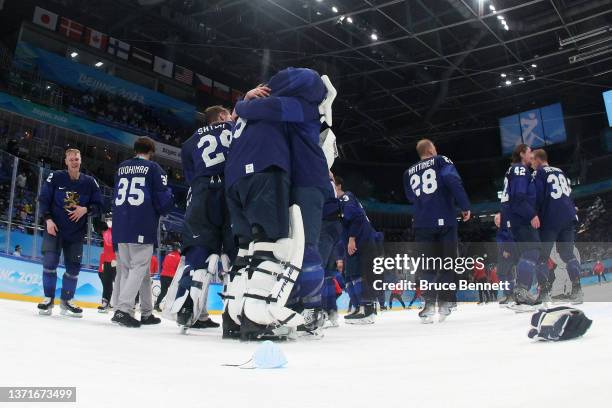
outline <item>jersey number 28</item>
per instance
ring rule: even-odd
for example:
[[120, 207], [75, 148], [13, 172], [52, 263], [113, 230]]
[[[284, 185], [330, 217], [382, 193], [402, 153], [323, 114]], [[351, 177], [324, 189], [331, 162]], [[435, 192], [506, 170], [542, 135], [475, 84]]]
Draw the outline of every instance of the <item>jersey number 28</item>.
[[426, 194], [430, 194], [434, 193], [437, 189], [437, 185], [436, 174], [435, 170], [430, 168], [424, 171], [422, 175], [414, 174], [410, 179], [411, 188], [416, 196], [418, 197], [421, 195], [421, 191]]

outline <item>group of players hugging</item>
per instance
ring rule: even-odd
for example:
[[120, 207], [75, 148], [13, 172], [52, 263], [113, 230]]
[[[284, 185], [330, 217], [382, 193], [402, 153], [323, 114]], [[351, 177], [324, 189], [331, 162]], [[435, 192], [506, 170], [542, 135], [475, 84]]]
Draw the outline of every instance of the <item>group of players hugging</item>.
[[[335, 245], [343, 238], [349, 257], [345, 272], [347, 289], [356, 308], [345, 320], [350, 323], [374, 323], [377, 294], [372, 285], [373, 275], [364, 268], [381, 250], [382, 235], [373, 229], [360, 204], [350, 192], [343, 192], [340, 178], [334, 178], [330, 169], [337, 154], [332, 125], [332, 105], [337, 93], [327, 77], [305, 68], [286, 68], [247, 93], [231, 112], [220, 105], [206, 108], [207, 125], [198, 129], [182, 146], [181, 157], [185, 178], [190, 187], [182, 232], [181, 261], [167, 293], [163, 315], [176, 320], [183, 331], [219, 326], [209, 318], [206, 305], [209, 284], [218, 273], [224, 280], [223, 336], [243, 339], [294, 338], [300, 334], [318, 336], [326, 321], [337, 326]], [[159, 323], [160, 319], [154, 315], [149, 274], [150, 259], [156, 246], [159, 217], [172, 211], [174, 198], [167, 184], [167, 176], [158, 164], [150, 160], [155, 152], [155, 142], [142, 136], [134, 144], [134, 157], [120, 164], [116, 174], [111, 224], [116, 270], [111, 299], [103, 299], [102, 312], [112, 303], [115, 311], [111, 321], [129, 327]], [[67, 171], [56, 171], [47, 180], [40, 195], [41, 211], [47, 221], [43, 247], [44, 261], [43, 269], [45, 298], [38, 306], [40, 314], [51, 315], [56, 293], [57, 268], [62, 250], [66, 261], [60, 303], [63, 314], [80, 317], [83, 311], [72, 302], [81, 264], [82, 244], [87, 225], [85, 214], [96, 215], [102, 206], [99, 189], [93, 178], [80, 173], [80, 153], [73, 149], [66, 152]], [[134, 317], [137, 295], [140, 302], [140, 321]], [[75, 202], [67, 203], [69, 193]]]
[[[182, 146], [181, 157], [185, 178], [190, 187], [182, 232], [181, 261], [165, 298], [164, 317], [175, 319], [183, 331], [219, 326], [207, 316], [208, 286], [217, 274], [222, 276], [224, 306], [222, 320], [223, 337], [246, 340], [268, 338], [281, 339], [320, 335], [326, 321], [337, 326], [335, 246], [341, 241], [347, 256], [344, 277], [354, 311], [345, 316], [345, 323], [366, 324], [375, 322], [378, 293], [374, 288], [373, 259], [382, 255], [382, 235], [374, 230], [357, 198], [344, 190], [340, 179], [329, 171], [337, 154], [332, 125], [332, 104], [337, 92], [328, 78], [306, 68], [285, 68], [246, 94], [231, 111], [218, 105], [206, 109], [207, 125], [198, 129]], [[561, 170], [548, 166], [543, 150], [535, 151], [535, 160], [528, 146], [518, 146], [505, 179], [499, 234], [517, 245], [504, 247], [506, 276], [516, 262], [517, 276], [512, 297], [514, 304], [531, 306], [546, 300], [551, 283], [543, 268], [555, 240], [573, 280], [572, 300], [580, 300], [579, 265], [572, 253], [575, 212], [568, 183]], [[149, 269], [157, 239], [159, 218], [174, 208], [174, 199], [161, 166], [151, 160], [156, 148], [152, 140], [143, 136], [134, 143], [134, 157], [120, 164], [116, 173], [112, 215], [112, 245], [116, 258], [116, 275], [112, 286], [113, 299], [103, 299], [102, 311], [112, 303], [115, 311], [111, 321], [130, 328], [161, 322], [154, 314]], [[82, 245], [87, 226], [87, 216], [99, 214], [103, 203], [96, 180], [80, 172], [81, 157], [78, 149], [66, 150], [66, 170], [53, 172], [45, 182], [38, 201], [47, 225], [43, 241], [43, 281], [45, 298], [38, 306], [40, 314], [51, 315], [55, 300], [58, 263], [63, 250], [66, 270], [63, 276], [60, 305], [63, 314], [81, 318], [82, 310], [72, 302], [81, 265]], [[437, 153], [434, 143], [424, 138], [416, 147], [421, 160], [406, 171], [404, 178], [406, 196], [414, 205], [414, 238], [428, 256], [457, 256], [457, 205], [465, 222], [470, 218], [470, 204], [459, 175], [451, 160]], [[442, 322], [456, 306], [456, 291], [425, 291], [425, 305], [419, 315], [425, 324], [433, 321], [436, 309]], [[454, 271], [426, 270], [419, 275], [430, 282], [451, 282], [457, 279]], [[537, 300], [529, 292], [534, 274], [539, 278], [540, 294]], [[140, 321], [134, 317], [136, 298], [140, 298]], [[538, 166], [532, 178], [530, 165]]]

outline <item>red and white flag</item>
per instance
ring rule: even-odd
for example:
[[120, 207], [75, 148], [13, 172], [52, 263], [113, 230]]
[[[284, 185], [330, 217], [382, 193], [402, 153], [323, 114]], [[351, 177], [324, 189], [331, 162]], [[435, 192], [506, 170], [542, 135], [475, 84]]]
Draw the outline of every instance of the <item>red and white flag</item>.
[[67, 18], [61, 16], [60, 23], [59, 32], [71, 39], [76, 40], [80, 40], [83, 33], [83, 25]]
[[33, 22], [38, 25], [46, 28], [50, 30], [55, 31], [57, 26], [58, 19], [58, 15], [47, 10], [37, 6], [34, 11]]
[[103, 33], [88, 27], [85, 30], [84, 42], [88, 45], [95, 48], [105, 50], [108, 44], [108, 36]]
[[196, 74], [196, 82], [195, 80], [196, 89], [210, 94], [212, 90], [212, 87], [213, 83], [212, 79], [200, 74]]
[[230, 98], [230, 87], [224, 84], [215, 81], [214, 84], [214, 96], [220, 98], [220, 99], [229, 100]]
[[193, 81], [193, 71], [190, 70], [184, 67], [177, 65], [176, 64], [175, 69], [174, 78], [178, 81], [191, 85]]

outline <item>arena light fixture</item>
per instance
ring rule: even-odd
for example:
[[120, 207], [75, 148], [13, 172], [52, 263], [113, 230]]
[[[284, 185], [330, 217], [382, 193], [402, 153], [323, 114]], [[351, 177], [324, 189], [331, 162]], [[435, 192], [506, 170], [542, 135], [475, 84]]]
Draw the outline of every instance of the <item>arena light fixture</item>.
[[501, 73], [500, 75], [503, 79], [504, 78], [507, 76], [505, 73]]
[[378, 40], [378, 35], [376, 33], [372, 33], [370, 36], [371, 40], [376, 41]]
[[537, 68], [537, 64], [533, 63], [531, 65], [532, 68]]
[[95, 66], [95, 67], [99, 68], [99, 67], [103, 66], [103, 62], [99, 61], [94, 64]]
[[497, 11], [496, 10], [495, 6], [491, 4], [490, 6], [489, 4], [489, 9], [493, 12]]
[[497, 18], [500, 20], [505, 20], [505, 19], [502, 15], [498, 15]]
[[524, 81], [524, 76], [523, 78], [522, 76], [518, 78], [520, 81]]
[[352, 24], [353, 23], [353, 19], [351, 17], [347, 17], [347, 22]]
[[559, 39], [559, 43], [561, 47], [565, 46], [569, 44], [576, 43], [580, 41], [583, 41], [590, 38], [612, 32], [612, 26], [605, 26], [583, 33], [564, 39]]
[[338, 13], [339, 10], [338, 9], [336, 6], [332, 6], [332, 10], [334, 13]]
[[513, 83], [509, 80], [506, 80], [505, 83], [508, 87], [510, 85]]
[[74, 51], [69, 55], [73, 58], [76, 58], [78, 55], [78, 53]]

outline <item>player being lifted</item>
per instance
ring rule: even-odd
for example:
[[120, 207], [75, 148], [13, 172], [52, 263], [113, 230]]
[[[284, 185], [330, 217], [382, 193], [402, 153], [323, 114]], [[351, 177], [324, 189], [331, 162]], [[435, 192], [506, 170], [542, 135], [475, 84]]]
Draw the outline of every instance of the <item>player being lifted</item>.
[[42, 250], [43, 256], [43, 283], [45, 298], [38, 306], [40, 315], [51, 315], [54, 302], [57, 278], [57, 268], [62, 250], [64, 255], [65, 271], [62, 280], [61, 300], [60, 304], [61, 314], [77, 317], [82, 317], [82, 310], [72, 302], [75, 292], [80, 269], [83, 250], [83, 241], [87, 228], [87, 215], [94, 215], [100, 212], [102, 202], [99, 187], [95, 179], [80, 172], [81, 160], [81, 155], [79, 150], [71, 148], [65, 151], [65, 162], [67, 170], [56, 171], [50, 174], [43, 185], [39, 198], [39, 210], [47, 224], [43, 236]]
[[[407, 169], [404, 175], [404, 188], [407, 199], [414, 204], [413, 225], [415, 240], [425, 257], [456, 258], [458, 249], [457, 215], [456, 204], [461, 210], [463, 222], [470, 220], [470, 203], [459, 175], [452, 161], [444, 155], [438, 155], [435, 145], [429, 139], [421, 139], [415, 147], [421, 160]], [[448, 290], [440, 291], [426, 290], [424, 294], [425, 306], [418, 314], [423, 323], [432, 323], [437, 302], [440, 323], [451, 313], [453, 304], [456, 300], [456, 292]], [[440, 268], [440, 270], [426, 269], [421, 272], [421, 278], [429, 283], [449, 284], [456, 281], [455, 271]]]
[[540, 254], [540, 238], [537, 230], [540, 226], [540, 221], [536, 211], [536, 193], [530, 169], [533, 157], [530, 147], [525, 144], [519, 144], [512, 153], [512, 163], [506, 173], [504, 180], [504, 186], [501, 199], [502, 206], [507, 205], [508, 221], [510, 226], [510, 230], [515, 241], [518, 257], [516, 282], [513, 293], [515, 304], [508, 306], [517, 311], [526, 310], [532, 310], [537, 299], [529, 293], [533, 280]]
[[190, 187], [182, 233], [182, 253], [185, 257], [185, 265], [182, 271], [177, 272], [182, 273], [172, 310], [177, 313], [177, 323], [183, 328], [183, 332], [188, 328], [201, 329], [220, 326], [209, 318], [206, 306], [210, 281], [216, 275], [220, 257], [224, 257], [223, 265], [229, 265], [229, 260], [235, 258], [235, 248], [225, 196], [224, 175], [225, 162], [231, 141], [234, 124], [231, 120], [231, 112], [222, 106], [211, 106], [205, 110], [207, 126], [200, 128], [182, 145], [181, 156], [185, 178]]
[[[115, 191], [113, 205], [113, 243], [117, 248], [116, 254], [117, 262], [117, 276], [115, 282], [115, 289], [117, 301], [116, 308], [112, 321], [125, 327], [137, 327], [160, 323], [160, 319], [153, 315], [153, 303], [149, 271], [153, 252], [158, 243], [157, 236], [160, 216], [168, 213], [173, 207], [173, 197], [170, 189], [167, 185], [167, 176], [161, 167], [151, 159], [155, 151], [154, 141], [147, 137], [139, 137], [134, 144], [135, 157], [128, 159], [119, 165], [115, 178]], [[140, 303], [141, 317], [140, 322], [133, 317], [136, 295], [140, 293]]]
[[537, 212], [541, 223], [540, 228], [541, 251], [538, 268], [538, 281], [542, 282], [540, 290], [540, 301], [545, 302], [550, 302], [550, 292], [552, 283], [549, 279], [547, 264], [552, 248], [556, 244], [556, 248], [562, 260], [566, 263], [568, 274], [572, 283], [572, 290], [568, 300], [576, 305], [582, 303], [583, 297], [580, 281], [580, 264], [574, 254], [575, 228], [577, 221], [576, 208], [571, 196], [571, 189], [569, 180], [561, 169], [549, 165], [546, 151], [542, 149], [533, 151], [533, 167], [535, 171], [534, 180], [535, 184]]

